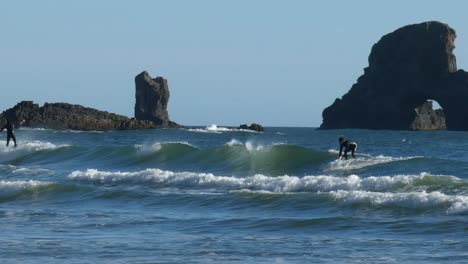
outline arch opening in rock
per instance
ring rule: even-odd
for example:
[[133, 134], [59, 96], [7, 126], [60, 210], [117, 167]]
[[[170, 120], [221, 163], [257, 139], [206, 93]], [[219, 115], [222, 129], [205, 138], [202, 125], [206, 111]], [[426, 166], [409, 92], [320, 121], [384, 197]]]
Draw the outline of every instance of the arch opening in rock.
[[441, 106], [436, 100], [432, 99], [429, 99], [427, 100], [432, 102], [432, 104], [433, 110], [442, 109], [443, 109]]
[[348, 92], [324, 109], [322, 114], [323, 120], [320, 129], [337, 129], [348, 128], [371, 129], [414, 130], [439, 130], [443, 129], [468, 131], [468, 73], [463, 70], [457, 70], [456, 59], [453, 53], [456, 34], [454, 30], [446, 24], [435, 21], [429, 21], [423, 23], [405, 26], [383, 36], [372, 48], [369, 58], [369, 65]]
[[445, 114], [440, 104], [436, 101], [432, 99], [428, 99], [422, 104], [414, 108], [415, 114], [413, 121], [411, 123], [410, 128], [414, 130], [447, 130]]

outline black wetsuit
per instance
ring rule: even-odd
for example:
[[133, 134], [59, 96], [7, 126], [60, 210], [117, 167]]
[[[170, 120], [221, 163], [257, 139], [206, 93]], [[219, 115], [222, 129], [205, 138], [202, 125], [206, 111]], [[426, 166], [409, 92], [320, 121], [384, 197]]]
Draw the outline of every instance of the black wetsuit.
[[1, 133], [5, 128], [7, 131], [7, 141], [6, 146], [9, 146], [9, 143], [12, 138], [15, 145], [15, 147], [17, 146], [16, 139], [16, 138], [13, 132], [13, 124], [9, 121], [7, 121], [7, 123], [0, 131]]
[[341, 142], [340, 145], [339, 157], [341, 157], [341, 153], [342, 153], [344, 147], [344, 154], [343, 156], [346, 160], [347, 158], [347, 152], [350, 151], [353, 158], [355, 158], [355, 157], [354, 153], [357, 148], [357, 144], [353, 142], [349, 142], [348, 140], [345, 140]]

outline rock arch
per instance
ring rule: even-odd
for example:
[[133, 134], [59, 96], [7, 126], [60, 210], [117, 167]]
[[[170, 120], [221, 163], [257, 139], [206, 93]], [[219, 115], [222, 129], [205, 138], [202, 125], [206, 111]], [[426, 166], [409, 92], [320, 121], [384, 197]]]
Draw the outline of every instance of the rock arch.
[[[327, 129], [352, 128], [408, 130], [415, 129], [446, 129], [442, 126], [438, 126], [444, 117], [447, 129], [454, 130], [468, 130], [468, 74], [462, 70], [457, 71], [456, 58], [453, 52], [456, 35], [455, 31], [446, 24], [433, 21], [406, 26], [384, 36], [373, 46], [369, 58], [369, 66], [364, 69], [364, 73], [346, 94], [340, 99], [336, 99], [333, 104], [323, 111], [323, 122], [320, 128]], [[417, 128], [412, 125], [418, 117], [418, 112], [414, 109], [428, 110], [427, 99], [434, 99], [443, 107], [442, 116], [435, 112], [429, 113], [433, 118], [426, 119], [427, 123]]]

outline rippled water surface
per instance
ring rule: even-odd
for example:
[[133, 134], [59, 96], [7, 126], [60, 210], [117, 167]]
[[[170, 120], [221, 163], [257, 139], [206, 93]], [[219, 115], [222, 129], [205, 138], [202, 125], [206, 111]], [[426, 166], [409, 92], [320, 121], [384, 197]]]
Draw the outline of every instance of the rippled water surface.
[[[362, 130], [317, 130], [313, 128], [267, 128], [265, 134], [210, 126], [190, 129], [105, 132], [83, 132], [25, 129], [16, 130], [19, 146], [6, 148], [4, 138], [0, 143], [0, 257], [1, 263], [406, 263], [468, 263], [468, 132], [434, 132], [372, 131]], [[342, 135], [359, 144], [356, 159], [338, 160], [338, 138]]]

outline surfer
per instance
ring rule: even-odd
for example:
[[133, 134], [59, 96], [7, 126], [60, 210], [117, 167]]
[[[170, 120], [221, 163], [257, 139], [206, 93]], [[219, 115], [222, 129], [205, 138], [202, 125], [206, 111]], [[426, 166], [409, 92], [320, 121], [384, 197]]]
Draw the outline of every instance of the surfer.
[[348, 141], [342, 136], [338, 139], [340, 146], [339, 155], [338, 159], [342, 158], [341, 157], [341, 153], [343, 152], [343, 147], [344, 149], [344, 154], [343, 156], [346, 160], [348, 151], [351, 151], [351, 154], [354, 159], [355, 157], [354, 153], [357, 149], [357, 143]]
[[5, 128], [7, 131], [7, 141], [6, 145], [8, 148], [10, 140], [13, 139], [14, 145], [16, 147], [17, 147], [16, 138], [13, 132], [13, 125], [9, 119], [7, 117], [7, 122], [5, 126], [0, 130], [0, 134]]

